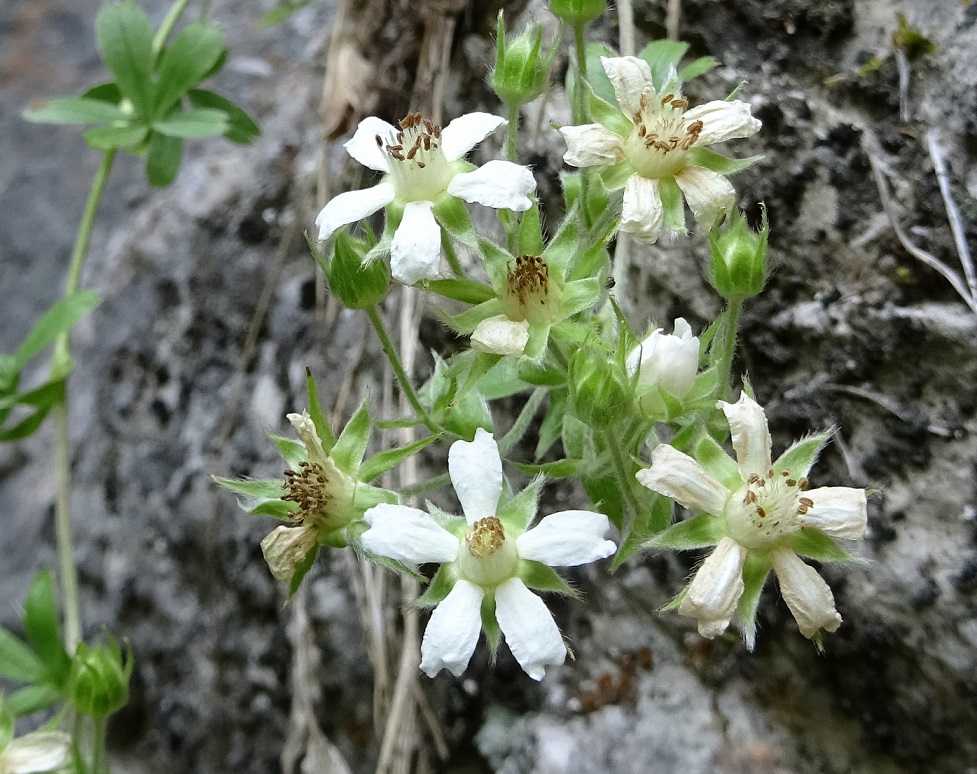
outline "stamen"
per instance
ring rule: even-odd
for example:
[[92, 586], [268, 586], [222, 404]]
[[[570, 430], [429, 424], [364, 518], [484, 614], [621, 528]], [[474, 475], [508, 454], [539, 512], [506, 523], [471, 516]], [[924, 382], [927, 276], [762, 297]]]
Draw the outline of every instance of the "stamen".
[[469, 552], [473, 556], [481, 559], [492, 555], [500, 548], [505, 540], [505, 532], [501, 522], [497, 517], [493, 516], [478, 521], [466, 532], [465, 537]]
[[283, 488], [287, 491], [280, 499], [297, 503], [299, 508], [295, 516], [300, 522], [323, 513], [326, 509], [332, 496], [326, 489], [328, 482], [325, 472], [320, 464], [305, 461], [300, 463], [298, 472], [291, 470], [285, 470]]
[[809, 484], [807, 477], [802, 477], [798, 482], [798, 488], [802, 490], [802, 491], [807, 489]]

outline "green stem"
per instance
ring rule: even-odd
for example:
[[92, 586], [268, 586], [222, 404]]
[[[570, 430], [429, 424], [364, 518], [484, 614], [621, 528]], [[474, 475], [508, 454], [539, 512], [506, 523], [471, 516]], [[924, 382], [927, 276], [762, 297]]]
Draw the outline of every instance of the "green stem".
[[92, 228], [99, 203], [117, 151], [113, 149], [105, 152], [102, 161], [96, 173], [77, 234], [71, 257], [65, 291], [65, 295], [69, 295], [78, 289], [82, 269], [89, 245]]
[[106, 729], [106, 721], [104, 718], [94, 719], [94, 733], [92, 757], [92, 770], [93, 774], [102, 774], [102, 760], [104, 756]]
[[514, 163], [517, 161], [518, 149], [519, 107], [518, 103], [507, 103], [508, 111], [508, 117], [506, 151], [506, 156], [509, 161]]
[[392, 367], [400, 385], [415, 413], [432, 433], [439, 434], [443, 431], [430, 417], [421, 405], [417, 395], [412, 386], [404, 368], [390, 339], [376, 307], [369, 307], [365, 310], [380, 340], [383, 349]]
[[586, 43], [584, 32], [584, 24], [574, 24], [575, 45], [577, 72], [574, 97], [573, 118], [575, 124], [580, 125], [587, 123], [587, 110], [585, 84], [587, 80]]
[[456, 277], [460, 278], [464, 278], [465, 274], [449, 236], [445, 233], [442, 237], [442, 249], [452, 270]]
[[630, 519], [625, 515], [625, 526], [629, 525], [637, 515], [641, 507], [634, 494], [632, 483], [634, 476], [630, 476], [620, 449], [621, 436], [614, 433], [612, 428], [608, 426], [603, 431], [605, 443], [610, 451], [616, 474], [628, 504], [633, 512]]
[[722, 338], [719, 342], [720, 349], [716, 359], [717, 367], [717, 389], [727, 397], [731, 396], [732, 392], [731, 378], [732, 364], [734, 358], [739, 321], [743, 304], [741, 299], [729, 300], [729, 305], [726, 310], [721, 332]]
[[153, 39], [151, 52], [154, 61], [156, 60], [163, 48], [167, 39], [176, 23], [188, 4], [189, 0], [176, 0], [168, 12], [162, 24]]

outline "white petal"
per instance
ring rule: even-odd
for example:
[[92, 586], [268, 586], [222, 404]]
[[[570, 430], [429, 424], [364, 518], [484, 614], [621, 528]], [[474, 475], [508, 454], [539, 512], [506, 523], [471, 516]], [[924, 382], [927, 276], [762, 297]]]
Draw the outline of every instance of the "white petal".
[[482, 428], [477, 428], [473, 442], [457, 441], [450, 446], [448, 459], [449, 475], [469, 525], [488, 517], [495, 515], [502, 488], [502, 467], [498, 447], [492, 435]]
[[629, 354], [626, 365], [630, 374], [639, 369], [638, 382], [644, 386], [659, 386], [674, 397], [683, 398], [693, 386], [698, 368], [699, 352], [699, 339], [692, 335], [690, 326], [684, 319], [678, 318], [674, 325], [675, 333], [666, 335], [657, 329]]
[[636, 473], [637, 480], [646, 487], [675, 500], [687, 508], [717, 515], [722, 513], [729, 495], [728, 490], [712, 478], [696, 460], [667, 444], [661, 444], [653, 451], [651, 467]]
[[657, 328], [636, 347], [628, 354], [626, 361], [626, 368], [629, 376], [633, 376], [636, 371], [646, 362], [652, 357], [657, 346], [658, 341], [662, 334], [663, 328]]
[[815, 503], [805, 514], [798, 517], [804, 526], [814, 528], [832, 537], [853, 540], [864, 538], [867, 525], [867, 502], [864, 490], [846, 487], [825, 487], [808, 491], [803, 494]]
[[471, 172], [458, 174], [453, 177], [447, 188], [447, 193], [471, 203], [475, 203], [499, 209], [507, 209], [517, 212], [524, 212], [533, 205], [528, 195], [536, 189], [536, 182], [530, 170], [524, 166], [501, 160], [494, 160]]
[[698, 619], [698, 631], [704, 637], [711, 639], [723, 633], [727, 628], [744, 589], [742, 572], [747, 550], [729, 538], [723, 538], [697, 571], [678, 610], [681, 615]]
[[617, 550], [613, 541], [605, 540], [604, 536], [609, 528], [608, 518], [604, 514], [579, 510], [573, 510], [551, 514], [542, 519], [535, 527], [519, 536], [516, 541], [519, 554], [522, 558], [540, 562], [550, 566], [575, 566], [595, 561], [611, 555]]
[[516, 322], [512, 321], [503, 314], [485, 319], [477, 325], [471, 336], [470, 342], [473, 350], [495, 354], [517, 356], [522, 355], [529, 340], [529, 325], [528, 321]]
[[833, 595], [829, 587], [813, 567], [806, 564], [791, 549], [782, 547], [770, 552], [770, 559], [779, 582], [782, 595], [793, 615], [802, 634], [810, 639], [822, 629], [833, 633], [840, 625], [843, 620], [835, 609]]
[[693, 337], [691, 326], [684, 318], [680, 317], [675, 319], [673, 326], [673, 335], [685, 340]]
[[627, 56], [614, 58], [608, 57], [601, 57], [601, 63], [614, 89], [617, 101], [623, 113], [630, 119], [635, 113], [641, 111], [641, 94], [647, 94], [650, 100], [654, 100], [655, 92], [652, 82], [650, 67], [644, 60], [636, 57]]
[[391, 246], [391, 273], [395, 280], [411, 285], [423, 279], [434, 279], [438, 277], [440, 266], [441, 230], [432, 213], [432, 202], [426, 201], [409, 202], [405, 207], [402, 220], [395, 232]]
[[764, 478], [771, 467], [771, 440], [765, 415], [763, 409], [743, 391], [737, 403], [718, 402], [716, 406], [724, 411], [730, 427], [732, 444], [735, 452], [741, 476], [745, 483], [753, 474]]
[[412, 565], [430, 562], [452, 562], [458, 555], [460, 540], [440, 526], [430, 515], [418, 509], [392, 504], [380, 504], [367, 510], [363, 517], [370, 527], [362, 536], [362, 544], [367, 551]]
[[452, 121], [441, 131], [441, 148], [449, 162], [457, 160], [464, 156], [486, 137], [508, 123], [505, 119], [494, 115], [482, 112], [477, 112], [460, 116]]
[[733, 102], [721, 101], [713, 101], [686, 111], [683, 117], [686, 125], [697, 120], [702, 121], [703, 126], [696, 142], [696, 146], [705, 146], [731, 139], [748, 137], [757, 133], [761, 127], [761, 122], [752, 116], [749, 104], [738, 100]]
[[467, 666], [477, 643], [481, 627], [480, 607], [485, 593], [480, 587], [465, 580], [458, 580], [447, 596], [435, 609], [426, 628], [421, 647], [421, 670], [433, 678], [442, 668], [446, 668], [456, 677], [460, 676]]
[[663, 222], [663, 206], [658, 181], [633, 174], [627, 180], [624, 193], [621, 225], [620, 229], [632, 234], [638, 239], [649, 244], [654, 243], [658, 238]]
[[0, 755], [0, 771], [4, 774], [31, 774], [65, 769], [72, 763], [70, 750], [71, 742], [69, 735], [63, 732], [43, 732], [39, 731], [27, 734], [10, 742]]
[[545, 666], [563, 664], [566, 654], [566, 647], [551, 614], [543, 601], [525, 586], [519, 578], [512, 578], [499, 585], [495, 592], [497, 620], [510, 650], [524, 671], [534, 680], [542, 680]]
[[560, 129], [567, 145], [567, 151], [564, 155], [564, 161], [571, 166], [581, 167], [613, 165], [625, 160], [624, 146], [621, 137], [597, 123], [577, 126], [565, 126]]
[[326, 239], [342, 226], [358, 221], [371, 215], [392, 202], [395, 196], [395, 188], [391, 182], [382, 182], [377, 185], [367, 189], [342, 193], [328, 202], [317, 217], [315, 223], [319, 231], [318, 239]]
[[676, 176], [675, 180], [683, 194], [698, 224], [704, 228], [712, 228], [726, 212], [732, 208], [735, 202], [735, 190], [729, 181], [719, 173], [697, 166], [687, 166]]
[[352, 158], [371, 169], [383, 172], [390, 172], [388, 156], [377, 144], [375, 137], [379, 136], [385, 144], [392, 144], [397, 132], [396, 128], [381, 119], [372, 116], [364, 119], [360, 122], [352, 138], [343, 145]]

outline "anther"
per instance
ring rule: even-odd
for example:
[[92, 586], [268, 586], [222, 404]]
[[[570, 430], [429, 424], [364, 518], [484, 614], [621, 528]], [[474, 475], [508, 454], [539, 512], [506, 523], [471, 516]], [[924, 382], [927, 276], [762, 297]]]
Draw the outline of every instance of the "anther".
[[802, 477], [798, 482], [798, 488], [802, 490], [802, 491], [807, 489], [809, 484], [807, 477]]

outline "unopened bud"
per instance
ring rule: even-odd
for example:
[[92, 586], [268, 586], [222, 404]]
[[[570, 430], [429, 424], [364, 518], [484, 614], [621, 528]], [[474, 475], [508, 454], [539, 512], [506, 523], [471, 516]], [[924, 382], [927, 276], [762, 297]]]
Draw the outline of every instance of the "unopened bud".
[[68, 692], [70, 703], [82, 713], [100, 719], [108, 716], [125, 706], [128, 700], [129, 684], [132, 668], [132, 654], [128, 653], [123, 664], [123, 654], [113, 639], [108, 647], [100, 645], [90, 648], [83, 643], [79, 644], [73, 660], [68, 682]]
[[718, 292], [727, 300], [741, 300], [760, 294], [766, 282], [767, 272], [766, 256], [769, 227], [765, 208], [763, 211], [762, 227], [759, 232], [753, 231], [740, 213], [734, 212], [728, 225], [721, 232], [715, 228], [709, 236], [712, 255], [709, 280]]
[[546, 88], [550, 69], [556, 50], [556, 45], [545, 56], [541, 58], [542, 27], [537, 23], [531, 24], [520, 34], [511, 40], [506, 40], [503, 14], [500, 10], [498, 17], [497, 48], [495, 65], [491, 74], [490, 82], [493, 89], [503, 102], [509, 105], [525, 104], [541, 95]]
[[550, 10], [555, 16], [572, 25], [577, 26], [593, 20], [600, 16], [607, 8], [606, 0], [550, 0]]
[[600, 356], [586, 349], [578, 349], [571, 358], [569, 368], [571, 407], [573, 414], [592, 427], [606, 427], [628, 410], [627, 388], [609, 358]]
[[386, 296], [390, 284], [389, 271], [385, 262], [378, 260], [368, 264], [363, 261], [369, 249], [364, 241], [350, 235], [344, 231], [340, 231], [335, 236], [332, 259], [328, 263], [320, 262], [327, 276], [331, 292], [347, 307], [353, 309], [365, 309], [373, 307]]

